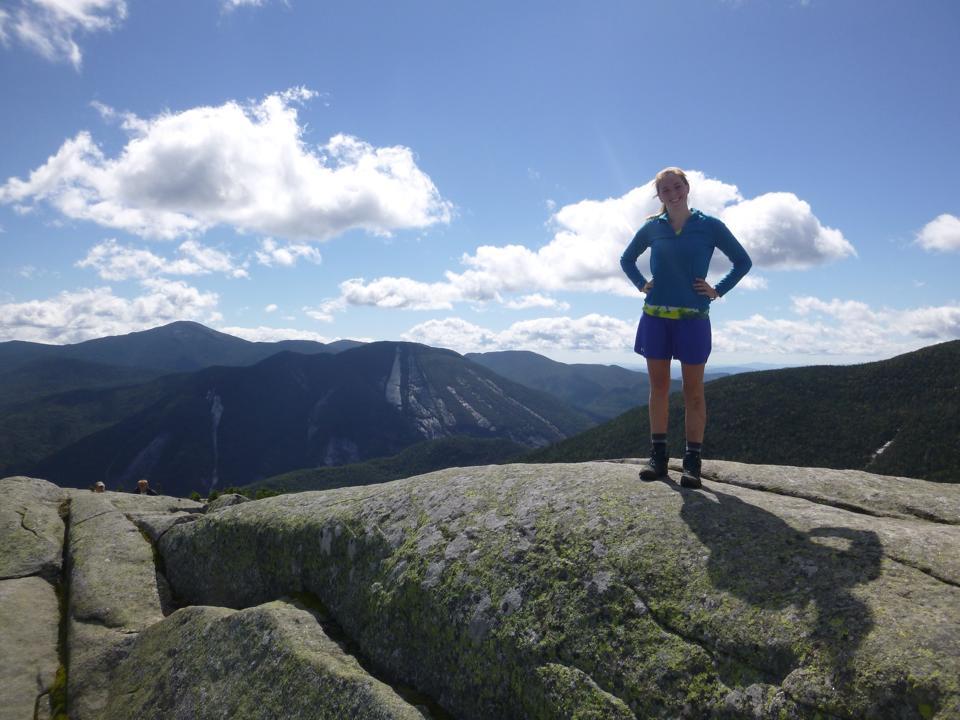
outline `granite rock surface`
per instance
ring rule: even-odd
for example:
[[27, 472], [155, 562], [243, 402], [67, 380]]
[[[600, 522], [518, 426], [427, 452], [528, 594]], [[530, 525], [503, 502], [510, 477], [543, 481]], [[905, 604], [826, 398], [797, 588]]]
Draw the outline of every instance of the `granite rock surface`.
[[40, 479], [0, 479], [0, 718], [232, 717], [323, 718], [718, 718], [771, 720], [886, 718], [953, 719], [960, 712], [960, 486], [844, 471], [705, 462], [702, 490], [680, 489], [678, 466], [664, 482], [640, 483], [634, 459], [621, 462], [455, 468], [385, 484], [282, 496], [210, 509], [187, 500], [60, 489]]

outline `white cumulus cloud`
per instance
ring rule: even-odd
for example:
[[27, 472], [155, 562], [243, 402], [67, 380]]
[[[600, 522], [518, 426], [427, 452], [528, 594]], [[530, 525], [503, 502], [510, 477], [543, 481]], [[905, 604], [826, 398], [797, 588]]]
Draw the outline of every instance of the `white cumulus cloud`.
[[142, 294], [131, 298], [119, 297], [108, 287], [65, 291], [49, 299], [0, 304], [0, 341], [19, 340], [57, 344], [75, 343], [94, 338], [142, 330], [179, 320], [193, 320], [210, 323], [221, 319], [217, 311], [218, 297], [216, 293], [205, 293], [180, 281], [160, 279], [147, 279], [142, 282]]
[[303, 307], [304, 314], [312, 319], [324, 322], [334, 322], [334, 313], [341, 312], [345, 309], [346, 305], [345, 301], [341, 298], [336, 298], [323, 301], [317, 307]]
[[726, 207], [719, 216], [749, 252], [756, 266], [774, 269], [805, 269], [856, 254], [853, 247], [838, 230], [823, 226], [813, 213], [809, 204], [789, 192], [772, 192]]
[[261, 326], [251, 328], [234, 326], [232, 327], [217, 327], [218, 331], [253, 342], [274, 342], [284, 340], [309, 340], [326, 344], [339, 338], [329, 338], [314, 332], [292, 328], [277, 328]]
[[[738, 283], [737, 288], [744, 290], [764, 290], [768, 288], [768, 282], [766, 277], [751, 273], [746, 276]], [[716, 277], [708, 276], [708, 281], [715, 285], [722, 278], [718, 274]]]
[[405, 278], [383, 277], [368, 283], [361, 279], [350, 279], [340, 284], [341, 297], [344, 302], [351, 305], [372, 306], [381, 308], [423, 310], [451, 309], [453, 302], [463, 299], [462, 293], [455, 287], [447, 283], [424, 283]]
[[268, 313], [273, 313], [277, 311], [278, 309], [278, 305], [272, 303], [265, 306], [264, 311]]
[[229, 253], [202, 245], [194, 240], [188, 240], [179, 245], [177, 258], [167, 259], [148, 250], [121, 245], [114, 239], [108, 239], [94, 246], [83, 259], [75, 263], [78, 267], [95, 269], [102, 279], [114, 281], [149, 278], [158, 275], [203, 275], [213, 273], [222, 273], [235, 278], [249, 277], [246, 269], [235, 261]]
[[506, 308], [520, 310], [532, 308], [551, 308], [563, 311], [569, 309], [569, 304], [538, 293], [522, 296], [514, 300], [505, 301], [504, 305]]
[[163, 114], [144, 120], [127, 116], [123, 124], [131, 138], [115, 158], [107, 157], [86, 130], [65, 141], [53, 156], [30, 173], [28, 179], [10, 178], [0, 188], [0, 202], [28, 209], [43, 201], [64, 215], [148, 237], [169, 238], [200, 233], [216, 225], [293, 239], [323, 241], [354, 227], [385, 236], [402, 228], [421, 228], [451, 220], [452, 207], [416, 163], [412, 150], [399, 146], [377, 148], [357, 138], [338, 133], [320, 148], [306, 145], [295, 105], [317, 94], [304, 88], [296, 88], [247, 104], [233, 102]]
[[861, 301], [836, 299], [826, 300], [814, 297], [795, 297], [792, 306], [793, 318], [768, 318], [758, 313], [744, 320], [728, 321], [714, 327], [714, 349], [720, 351], [782, 354], [794, 356], [815, 355], [859, 355], [867, 357], [884, 357], [916, 349], [932, 343], [960, 339], [960, 305], [933, 306], [907, 309], [873, 308]]
[[[479, 246], [473, 253], [461, 256], [462, 272], [446, 271], [445, 282], [428, 283], [406, 278], [380, 278], [369, 281], [350, 280], [347, 303], [378, 295], [377, 288], [392, 287], [391, 300], [379, 306], [402, 308], [424, 304], [415, 298], [428, 294], [437, 300], [430, 308], [446, 308], [453, 302], [494, 300], [509, 305], [523, 302], [510, 296], [517, 293], [532, 298], [545, 293], [568, 291], [598, 292], [634, 296], [636, 291], [623, 275], [618, 258], [646, 217], [660, 209], [652, 180], [618, 198], [582, 201], [559, 208], [550, 219], [554, 234], [551, 240], [535, 249], [520, 244]], [[704, 175], [698, 171], [690, 171], [690, 205], [724, 220], [752, 256], [755, 268], [803, 269], [855, 254], [854, 248], [839, 231], [822, 225], [808, 204], [791, 193], [768, 193], [749, 200], [742, 197], [736, 186]], [[715, 283], [731, 265], [718, 251], [710, 268]], [[753, 273], [742, 280], [741, 289], [766, 289], [768, 280]], [[641, 270], [649, 277], [649, 252], [641, 256]]]
[[8, 43], [13, 37], [48, 60], [55, 62], [69, 62], [78, 70], [82, 63], [82, 52], [77, 39], [81, 35], [114, 30], [126, 19], [127, 9], [125, 0], [10, 0], [8, 9], [0, 9], [0, 42]]
[[926, 250], [946, 252], [951, 251], [960, 251], [960, 217], [948, 214], [942, 214], [924, 226], [918, 234], [916, 240], [919, 245]]
[[260, 264], [268, 266], [294, 267], [300, 258], [318, 265], [322, 260], [320, 252], [314, 247], [306, 244], [299, 244], [293, 243], [285, 245], [279, 244], [271, 238], [267, 238], [261, 241], [260, 249], [255, 252], [255, 256]]
[[[960, 305], [900, 309], [874, 308], [860, 301], [797, 296], [787, 317], [769, 317], [759, 314], [740, 320], [714, 322], [713, 347], [715, 352], [798, 357], [811, 356], [862, 357], [869, 359], [892, 356], [938, 342], [960, 339]], [[430, 320], [413, 326], [400, 337], [405, 340], [449, 348], [461, 353], [506, 350], [605, 352], [632, 352], [637, 322], [596, 314], [579, 317], [545, 317], [517, 322], [502, 330], [486, 328], [457, 317]]]
[[257, 7], [264, 5], [265, 0], [221, 0], [221, 7], [227, 11], [246, 6]]
[[480, 351], [511, 350], [531, 350], [535, 351], [564, 350], [598, 351], [619, 350], [632, 346], [636, 324], [597, 314], [589, 314], [578, 318], [562, 317], [539, 318], [514, 323], [504, 330], [496, 331], [481, 327], [457, 317], [432, 320], [416, 325], [401, 335], [402, 339], [455, 350], [461, 353]]

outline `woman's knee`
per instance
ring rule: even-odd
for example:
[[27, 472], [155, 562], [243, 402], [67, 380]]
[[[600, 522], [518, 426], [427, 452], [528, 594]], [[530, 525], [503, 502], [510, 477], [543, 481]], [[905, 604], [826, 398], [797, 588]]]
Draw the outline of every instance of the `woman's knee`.
[[650, 395], [660, 398], [668, 397], [670, 389], [670, 380], [669, 376], [665, 381], [650, 379]]
[[648, 374], [648, 380], [650, 384], [650, 394], [659, 397], [669, 395], [671, 379], [670, 368], [670, 361], [654, 360], [648, 360], [647, 364]]

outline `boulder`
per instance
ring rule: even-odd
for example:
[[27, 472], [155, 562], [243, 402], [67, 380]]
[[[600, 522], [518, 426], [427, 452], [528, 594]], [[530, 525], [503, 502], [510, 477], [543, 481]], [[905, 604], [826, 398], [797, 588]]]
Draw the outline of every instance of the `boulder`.
[[[149, 513], [175, 513], [179, 512], [200, 513], [204, 512], [204, 504], [188, 499], [159, 495], [154, 496], [120, 492], [107, 492], [96, 494], [102, 498], [107, 498], [114, 508], [126, 514]], [[87, 491], [72, 489], [66, 489], [71, 498], [86, 497], [94, 493]]]
[[[192, 604], [245, 608], [298, 592], [314, 593], [374, 666], [427, 694], [458, 718], [677, 717], [784, 718], [951, 718], [960, 716], [960, 579], [956, 559], [960, 528], [948, 521], [960, 506], [960, 487], [913, 481], [911, 502], [904, 502], [894, 483], [845, 477], [845, 487], [831, 489], [817, 469], [794, 469], [759, 486], [724, 481], [736, 468], [706, 465], [703, 490], [686, 490], [671, 482], [640, 483], [629, 464], [587, 463], [571, 465], [514, 465], [447, 470], [383, 485], [276, 497], [243, 504], [170, 529], [158, 542], [170, 582], [179, 597]], [[928, 498], [936, 514], [917, 512]]]
[[[105, 492], [97, 496], [105, 499], [143, 532], [152, 543], [170, 527], [181, 522], [189, 522], [204, 513], [205, 505], [192, 500], [160, 495], [156, 496], [140, 495], [135, 493]], [[71, 498], [84, 498], [89, 496], [90, 492], [68, 489]]]
[[166, 513], [144, 512], [142, 513], [129, 513], [125, 515], [152, 543], [156, 543], [162, 535], [175, 525], [187, 522], [191, 522], [201, 516], [195, 513], [179, 512]]
[[59, 666], [58, 643], [60, 616], [57, 597], [53, 586], [45, 579], [35, 576], [0, 581], [0, 698], [0, 720], [19, 720], [29, 718], [50, 716], [50, 698]]
[[219, 496], [208, 504], [206, 508], [206, 513], [211, 513], [219, 511], [225, 508], [251, 501], [248, 498], [240, 494], [228, 493]]
[[110, 494], [74, 494], [70, 504], [69, 527], [69, 555], [68, 690], [71, 719], [80, 720], [100, 718], [107, 699], [107, 688], [116, 665], [125, 655], [136, 634], [163, 619], [161, 589], [151, 544], [114, 504]]
[[252, 720], [287, 718], [378, 720], [423, 720], [423, 715], [385, 684], [368, 675], [355, 660], [326, 635], [312, 612], [289, 602], [277, 601], [241, 611], [199, 606], [181, 609], [139, 635], [114, 677], [103, 720], [199, 720], [221, 718]]
[[52, 582], [59, 580], [63, 551], [64, 526], [59, 513], [60, 506], [66, 498], [66, 494], [55, 485], [44, 480], [17, 476], [0, 479], [0, 579], [41, 575]]
[[67, 646], [68, 687], [67, 691], [70, 720], [98, 720], [102, 717], [107, 703], [109, 687], [118, 666], [127, 656], [138, 634], [91, 623], [70, 620], [68, 625]]
[[[914, 478], [883, 476], [857, 470], [848, 470], [748, 464], [728, 461], [706, 460], [702, 469], [715, 481], [742, 486], [779, 494], [801, 497], [816, 503], [847, 509], [861, 514], [923, 520], [950, 525], [960, 525], [960, 505], [957, 501], [956, 486], [944, 483], [934, 483]], [[675, 462], [673, 469], [682, 473], [682, 466]]]

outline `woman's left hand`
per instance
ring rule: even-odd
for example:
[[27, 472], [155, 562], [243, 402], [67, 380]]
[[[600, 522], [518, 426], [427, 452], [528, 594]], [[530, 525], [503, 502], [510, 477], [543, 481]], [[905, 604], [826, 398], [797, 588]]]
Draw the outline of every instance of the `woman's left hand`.
[[719, 297], [719, 293], [702, 278], [697, 278], [693, 284], [695, 291], [699, 294], [707, 297], [711, 300], [715, 300]]

